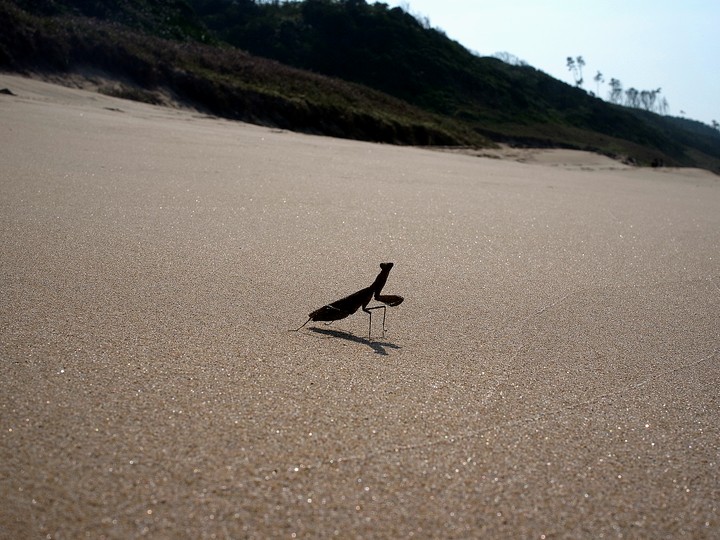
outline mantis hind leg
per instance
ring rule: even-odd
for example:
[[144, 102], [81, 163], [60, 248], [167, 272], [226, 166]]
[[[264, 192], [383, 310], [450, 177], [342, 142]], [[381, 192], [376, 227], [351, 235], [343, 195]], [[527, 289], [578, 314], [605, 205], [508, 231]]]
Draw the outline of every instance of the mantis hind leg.
[[386, 306], [382, 305], [384, 306], [376, 306], [365, 309], [366, 312], [370, 315], [369, 326], [369, 333], [368, 337], [370, 338], [371, 334], [372, 314], [372, 310], [378, 309], [382, 309], [384, 310], [383, 315], [383, 332], [382, 336], [384, 337], [385, 331], [385, 329]]

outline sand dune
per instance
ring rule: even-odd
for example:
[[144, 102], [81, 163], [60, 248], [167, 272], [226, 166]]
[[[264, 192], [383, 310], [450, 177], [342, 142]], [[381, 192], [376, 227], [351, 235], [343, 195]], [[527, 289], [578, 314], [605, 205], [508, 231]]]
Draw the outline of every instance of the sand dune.
[[[590, 155], [537, 151], [526, 162], [306, 136], [215, 119], [185, 110], [153, 107], [2, 74], [0, 84], [16, 95], [0, 95], [0, 356], [4, 372], [0, 402], [0, 538], [129, 538], [407, 537], [434, 538], [667, 537], [718, 538], [720, 427], [720, 183], [717, 176], [697, 171], [634, 169]], [[396, 263], [383, 292], [405, 296], [404, 304], [388, 310], [385, 338], [375, 316], [372, 339], [367, 339], [367, 316], [361, 312], [331, 325], [313, 324], [292, 333], [316, 308], [371, 284], [385, 260]]]

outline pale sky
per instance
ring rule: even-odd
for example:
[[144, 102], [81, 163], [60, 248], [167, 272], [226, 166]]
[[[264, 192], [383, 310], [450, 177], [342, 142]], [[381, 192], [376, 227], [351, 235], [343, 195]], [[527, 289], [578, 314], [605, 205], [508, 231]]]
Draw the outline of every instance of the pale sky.
[[653, 90], [660, 88], [669, 105], [669, 114], [699, 120], [707, 124], [720, 119], [720, 1], [716, 0], [464, 0], [382, 0], [390, 6], [401, 6], [415, 15], [426, 17], [432, 27], [439, 29], [471, 51], [484, 55], [507, 52], [558, 79], [575, 84], [566, 65], [567, 56], [582, 56], [586, 63], [584, 70], [585, 89], [598, 93], [593, 76], [600, 70], [606, 81], [600, 88], [599, 96], [606, 100], [610, 78], [620, 79], [624, 89]]

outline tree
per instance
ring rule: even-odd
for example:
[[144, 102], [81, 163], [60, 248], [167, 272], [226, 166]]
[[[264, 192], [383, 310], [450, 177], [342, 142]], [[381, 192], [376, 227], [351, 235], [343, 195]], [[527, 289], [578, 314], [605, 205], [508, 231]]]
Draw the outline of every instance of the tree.
[[594, 81], [596, 82], [597, 92], [598, 97], [600, 93], [600, 92], [599, 88], [600, 84], [604, 82], [604, 78], [601, 72], [597, 70], [596, 76], [595, 74]]
[[657, 111], [656, 103], [658, 95], [661, 93], [661, 88], [654, 90], [644, 90], [640, 92], [639, 97], [639, 101], [638, 106], [648, 111]]
[[577, 56], [577, 58], [567, 57], [566, 63], [568, 70], [572, 72], [577, 88], [583, 85], [583, 79], [582, 70], [585, 65], [585, 62], [582, 56]]
[[528, 66], [527, 62], [510, 53], [506, 52], [497, 52], [491, 56], [502, 61], [507, 64], [517, 66]]
[[621, 104], [622, 102], [623, 89], [622, 84], [618, 79], [612, 78], [609, 84], [611, 89], [609, 95], [609, 99], [611, 103], [617, 104]]
[[652, 91], [642, 90], [639, 95], [639, 107], [649, 111], [652, 110], [654, 100]]
[[576, 60], [576, 63], [578, 71], [579, 77], [577, 85], [581, 87], [583, 83], [583, 79], [582, 70], [585, 65], [585, 62], [582, 56], [578, 56]]
[[622, 84], [618, 79], [612, 78], [609, 83], [610, 88], [609, 99], [611, 103], [623, 105], [634, 108], [639, 108], [660, 114], [667, 114], [669, 109], [669, 105], [666, 98], [659, 98], [662, 90], [658, 88], [654, 90], [644, 90], [640, 91], [632, 87], [623, 92]]
[[625, 91], [626, 100], [625, 101], [626, 106], [636, 108], [638, 108], [640, 104], [640, 92], [632, 87]]

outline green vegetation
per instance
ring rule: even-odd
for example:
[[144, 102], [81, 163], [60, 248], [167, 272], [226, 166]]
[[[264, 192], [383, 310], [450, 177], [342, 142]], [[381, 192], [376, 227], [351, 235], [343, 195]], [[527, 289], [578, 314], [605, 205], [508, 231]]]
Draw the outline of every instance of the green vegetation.
[[[0, 34], [0, 69], [19, 72], [38, 71], [47, 73], [100, 72], [121, 82], [106, 90], [113, 95], [160, 103], [164, 93], [218, 116], [304, 132], [390, 143], [420, 145], [488, 145], [488, 141], [468, 127], [363, 86], [292, 68], [271, 60], [260, 58], [226, 45], [202, 43], [191, 36], [208, 32], [199, 24], [183, 26], [183, 31], [168, 30], [162, 21], [175, 21], [177, 1], [145, 2], [138, 0], [104, 3], [118, 9], [133, 5], [132, 14], [117, 18], [130, 21], [126, 24], [81, 15], [82, 1], [46, 2], [42, 10], [24, 11], [22, 3], [0, 0], [0, 23], [6, 31]], [[177, 37], [172, 40], [164, 38], [169, 34]]]
[[162, 90], [217, 115], [307, 132], [402, 144], [487, 145], [489, 140], [521, 145], [587, 149], [644, 164], [699, 166], [720, 172], [720, 133], [707, 125], [610, 104], [527, 65], [510, 65], [495, 58], [479, 57], [399, 8], [357, 0], [312, 0], [284, 2], [254, 2], [250, 0], [111, 0], [103, 2], [83, 0], [0, 0], [0, 23], [11, 30], [0, 36], [0, 69], [13, 70], [75, 71], [91, 66], [142, 90], [123, 90], [124, 94], [152, 101], [152, 92]]

